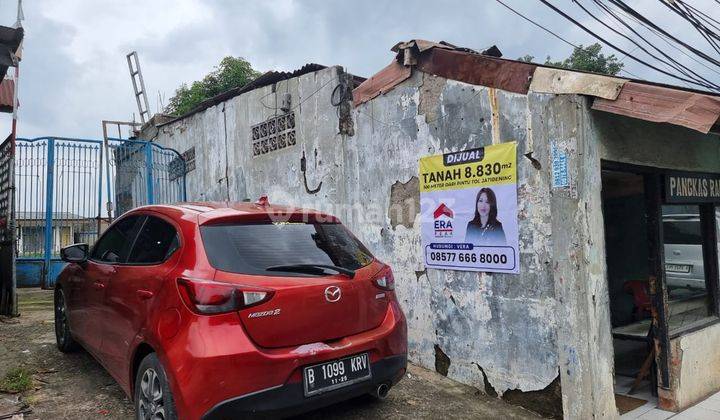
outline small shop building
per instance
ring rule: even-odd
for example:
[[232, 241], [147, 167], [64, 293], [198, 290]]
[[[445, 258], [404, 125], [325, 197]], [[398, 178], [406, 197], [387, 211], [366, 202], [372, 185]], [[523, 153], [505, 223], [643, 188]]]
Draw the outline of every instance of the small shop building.
[[[337, 215], [379, 258], [393, 266], [399, 298], [408, 317], [410, 360], [491, 395], [545, 414], [570, 418], [615, 418], [637, 399], [674, 412], [684, 409], [720, 390], [720, 277], [718, 239], [720, 232], [720, 96], [678, 87], [572, 71], [504, 59], [495, 47], [480, 52], [441, 43], [416, 40], [395, 45], [392, 63], [367, 80], [354, 76], [338, 66], [309, 65], [293, 73], [267, 73], [249, 86], [226, 93], [177, 118], [156, 119], [144, 128], [143, 136], [185, 154], [188, 158], [187, 193], [189, 200], [254, 200], [265, 194], [273, 202], [320, 209]], [[486, 148], [512, 142], [516, 148], [516, 211], [501, 222], [516, 225], [517, 265], [515, 272], [488, 272], [428, 267], [421, 234], [423, 215], [421, 159]], [[434, 215], [446, 222], [455, 215], [448, 207]]]

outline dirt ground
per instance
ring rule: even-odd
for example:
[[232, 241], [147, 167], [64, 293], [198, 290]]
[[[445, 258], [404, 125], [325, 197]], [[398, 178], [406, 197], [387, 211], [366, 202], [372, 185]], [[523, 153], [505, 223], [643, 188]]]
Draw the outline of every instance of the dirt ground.
[[[90, 355], [83, 351], [72, 354], [61, 354], [55, 346], [52, 305], [52, 291], [33, 290], [20, 290], [20, 318], [0, 318], [0, 380], [12, 369], [22, 367], [33, 374], [33, 387], [28, 391], [17, 394], [0, 393], [0, 419], [8, 418], [7, 414], [23, 410], [27, 413], [12, 419], [129, 419], [133, 417], [133, 406], [116, 383]], [[411, 419], [426, 418], [499, 419], [517, 419], [540, 418], [532, 412], [486, 396], [475, 389], [456, 383], [436, 373], [411, 365], [406, 378], [393, 388], [385, 401], [381, 402], [363, 397], [306, 414], [300, 419], [348, 419], [381, 418]]]

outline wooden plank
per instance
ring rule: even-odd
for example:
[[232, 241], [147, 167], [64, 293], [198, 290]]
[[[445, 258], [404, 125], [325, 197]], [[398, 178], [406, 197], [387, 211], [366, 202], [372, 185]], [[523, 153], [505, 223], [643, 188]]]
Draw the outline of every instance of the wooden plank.
[[668, 330], [667, 307], [667, 297], [664, 264], [664, 255], [662, 213], [662, 188], [660, 174], [645, 174], [645, 197], [647, 217], [649, 256], [648, 266], [649, 272], [649, 289], [652, 302], [653, 332], [656, 362], [660, 372], [659, 386], [669, 389], [670, 383], [669, 373], [670, 353], [670, 346]]
[[539, 67], [535, 70], [530, 87], [530, 91], [541, 93], [566, 94], [579, 94], [603, 98], [610, 100], [616, 100], [627, 80], [625, 79], [553, 68]]

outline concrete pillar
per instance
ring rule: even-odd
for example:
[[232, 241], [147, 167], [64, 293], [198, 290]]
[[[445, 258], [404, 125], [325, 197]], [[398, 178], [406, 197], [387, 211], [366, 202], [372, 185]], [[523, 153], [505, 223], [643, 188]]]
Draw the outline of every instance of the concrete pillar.
[[558, 151], [557, 155], [566, 157], [569, 187], [555, 187], [551, 178], [551, 213], [553, 256], [553, 270], [557, 307], [557, 336], [564, 417], [570, 419], [614, 418], [618, 416], [614, 401], [613, 372], [613, 353], [605, 256], [604, 229], [601, 201], [601, 165], [599, 145], [593, 135], [586, 99], [579, 96], [545, 96], [538, 105], [544, 108], [544, 113], [532, 113], [543, 117], [532, 119], [536, 146], [540, 141], [548, 146], [549, 174], [553, 176], [553, 147]]

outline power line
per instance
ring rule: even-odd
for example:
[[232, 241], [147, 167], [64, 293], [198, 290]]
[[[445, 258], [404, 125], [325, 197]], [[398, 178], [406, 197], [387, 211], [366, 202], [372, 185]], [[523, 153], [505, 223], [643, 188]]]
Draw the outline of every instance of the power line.
[[567, 44], [575, 48], [579, 48], [578, 46], [563, 38], [554, 32], [525, 16], [508, 5], [500, 0], [495, 0], [500, 4], [517, 15], [536, 26], [545, 31]]
[[[705, 31], [714, 38], [720, 40], [720, 35], [717, 34], [705, 27], [705, 23], [716, 29], [720, 30], [720, 21], [715, 19], [689, 4], [687, 4], [681, 0], [676, 0], [676, 3], [673, 5], [665, 3], [669, 8], [679, 10], [683, 8], [683, 17], [687, 18], [687, 16], [692, 17], [696, 21], [702, 25]], [[703, 21], [704, 23], [698, 22]]]
[[[717, 69], [712, 67], [684, 50], [677, 45], [671, 42], [659, 32], [633, 16], [629, 15], [622, 11], [619, 11], [622, 13], [628, 18], [632, 20], [650, 32], [669, 46], [687, 57], [694, 62], [719, 75], [720, 75], [720, 71]], [[594, 0], [598, 7], [601, 7], [608, 8], [599, 2], [599, 0]], [[620, 19], [614, 12], [608, 9], [608, 12], [612, 14], [616, 19]]]
[[618, 17], [597, 0], [594, 0], [596, 5], [609, 12], [617, 21], [628, 29], [653, 49], [658, 52], [670, 62], [666, 61], [652, 53], [635, 40], [623, 33], [608, 25], [608, 24], [597, 17], [576, 0], [572, 1], [595, 20], [615, 33], [631, 42], [648, 55], [663, 64], [681, 73], [695, 82], [700, 85], [713, 88], [720, 90], [720, 86], [705, 78], [691, 69], [685, 66], [647, 40], [624, 21]]
[[[718, 90], [716, 87], [708, 86], [704, 84], [670, 73], [651, 64], [646, 61], [636, 57], [630, 54], [623, 49], [606, 40], [602, 37], [591, 30], [546, 0], [538, 0], [577, 26], [581, 29], [607, 45], [619, 52], [626, 55], [632, 59], [653, 69], [661, 73], [676, 79], [692, 83], [709, 89]], [[610, 0], [614, 2], [620, 0]]]
[[[622, 0], [608, 0], [622, 10], [647, 24], [657, 30], [670, 39], [686, 48], [700, 57], [716, 65], [720, 66], [720, 61], [695, 48], [683, 41], [677, 38], [661, 28], [653, 22], [649, 20], [629, 6]], [[545, 4], [545, 0], [542, 0]], [[720, 4], [720, 0], [717, 0]]]
[[705, 27], [690, 11], [683, 9], [683, 4], [679, 2], [673, 6], [663, 2], [667, 7], [687, 21], [719, 54], [720, 52], [720, 48], [717, 43], [713, 38], [717, 38], [716, 34]]

